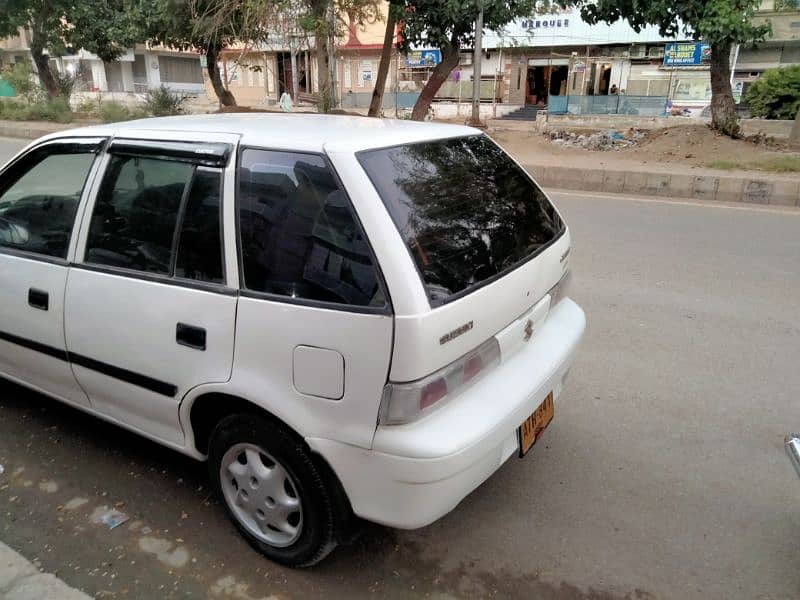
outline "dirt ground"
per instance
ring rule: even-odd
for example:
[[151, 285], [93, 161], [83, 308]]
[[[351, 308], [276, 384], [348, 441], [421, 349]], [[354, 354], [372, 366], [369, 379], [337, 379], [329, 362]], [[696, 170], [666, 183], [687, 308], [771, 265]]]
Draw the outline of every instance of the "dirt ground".
[[[743, 170], [765, 170], [800, 177], [800, 153], [789, 151], [783, 142], [769, 141], [757, 143], [752, 140], [736, 140], [717, 134], [705, 125], [675, 127], [647, 132], [646, 138], [635, 146], [612, 151], [593, 151], [567, 146], [561, 146], [551, 143], [548, 137], [535, 131], [516, 131], [498, 126], [490, 129], [489, 134], [523, 164], [555, 165], [590, 160], [594, 165], [635, 169], [645, 167], [649, 170], [674, 170], [676, 165], [692, 169]], [[580, 133], [592, 134], [593, 130]]]

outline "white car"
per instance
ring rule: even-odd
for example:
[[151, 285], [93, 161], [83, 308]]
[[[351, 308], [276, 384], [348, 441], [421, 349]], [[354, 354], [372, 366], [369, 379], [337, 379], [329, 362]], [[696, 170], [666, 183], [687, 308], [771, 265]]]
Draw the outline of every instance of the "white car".
[[398, 528], [421, 528], [446, 514], [512, 456], [524, 456], [550, 421], [585, 328], [584, 312], [567, 296], [571, 235], [556, 209], [527, 173], [483, 133], [467, 127], [338, 116], [248, 114], [170, 117], [72, 130], [44, 137], [27, 147], [0, 171], [0, 374], [209, 464], [211, 480], [234, 523], [251, 544], [275, 561], [292, 566], [312, 565], [325, 557], [348, 530], [354, 516]]

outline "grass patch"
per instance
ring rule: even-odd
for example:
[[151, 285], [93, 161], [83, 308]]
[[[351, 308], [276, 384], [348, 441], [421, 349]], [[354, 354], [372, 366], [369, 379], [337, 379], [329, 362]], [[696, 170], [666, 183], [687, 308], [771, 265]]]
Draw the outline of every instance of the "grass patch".
[[0, 119], [4, 119], [16, 121], [47, 121], [61, 123], [70, 123], [73, 119], [73, 115], [66, 100], [58, 98], [53, 100], [41, 100], [29, 103], [12, 100], [10, 101], [0, 101]]
[[795, 173], [800, 172], [800, 156], [780, 156], [757, 161], [750, 161], [744, 162], [725, 160], [717, 160], [707, 163], [706, 166], [710, 168], [729, 171], [732, 170], [754, 170], [771, 172], [776, 173]]

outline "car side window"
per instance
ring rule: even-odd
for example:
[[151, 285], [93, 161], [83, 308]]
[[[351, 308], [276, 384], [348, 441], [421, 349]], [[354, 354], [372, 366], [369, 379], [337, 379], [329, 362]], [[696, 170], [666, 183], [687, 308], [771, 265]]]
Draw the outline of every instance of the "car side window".
[[355, 217], [348, 198], [339, 185], [326, 161], [320, 155], [251, 149], [242, 151], [239, 171], [238, 208], [244, 287], [250, 290], [294, 298], [365, 307], [384, 307], [386, 302], [365, 235]]
[[91, 219], [84, 261], [91, 264], [125, 268], [160, 275], [213, 283], [223, 283], [222, 251], [220, 217], [221, 172], [185, 162], [137, 156], [116, 155], [111, 158], [98, 194]]
[[89, 173], [96, 156], [94, 147], [81, 148], [72, 144], [47, 144], [39, 149], [35, 149], [11, 167], [3, 176], [4, 181], [0, 185], [0, 246], [31, 252], [45, 256], [66, 259], [78, 205]]
[[221, 172], [197, 168], [188, 195], [178, 240], [175, 273], [175, 277], [214, 283], [223, 283], [223, 258], [222, 235], [220, 226], [221, 208]]

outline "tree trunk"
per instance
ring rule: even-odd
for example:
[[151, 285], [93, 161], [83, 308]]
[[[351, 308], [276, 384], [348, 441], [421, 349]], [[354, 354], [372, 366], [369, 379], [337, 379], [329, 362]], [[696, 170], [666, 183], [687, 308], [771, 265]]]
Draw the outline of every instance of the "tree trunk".
[[221, 48], [213, 44], [206, 47], [206, 52], [207, 70], [215, 93], [219, 101], [222, 106], [236, 106], [237, 104], [233, 94], [228, 90], [225, 87], [220, 74], [217, 62]]
[[330, 73], [329, 48], [329, 39], [326, 31], [320, 31], [315, 35], [316, 41], [317, 68], [318, 108], [320, 113], [329, 113], [333, 107], [333, 97]]
[[711, 64], [710, 71], [712, 94], [711, 104], [712, 120], [712, 127], [725, 135], [737, 138], [740, 134], [740, 127], [732, 92], [730, 80], [731, 76], [730, 57], [731, 46], [729, 42], [712, 43], [711, 50]]
[[393, 43], [396, 25], [396, 13], [390, 3], [388, 12], [382, 52], [368, 115], [370, 117], [376, 117], [380, 116], [387, 77], [390, 64]]
[[421, 121], [425, 119], [428, 110], [436, 94], [442, 85], [447, 79], [454, 68], [458, 65], [460, 47], [457, 41], [451, 39], [451, 43], [441, 49], [442, 59], [440, 63], [435, 67], [428, 81], [422, 90], [420, 95], [413, 108], [412, 113], [412, 120]]
[[54, 99], [59, 96], [60, 90], [55, 78], [51, 70], [48, 56], [44, 54], [44, 50], [37, 36], [34, 33], [34, 38], [30, 45], [30, 50], [32, 58], [37, 70], [41, 86], [45, 91], [49, 99]]

